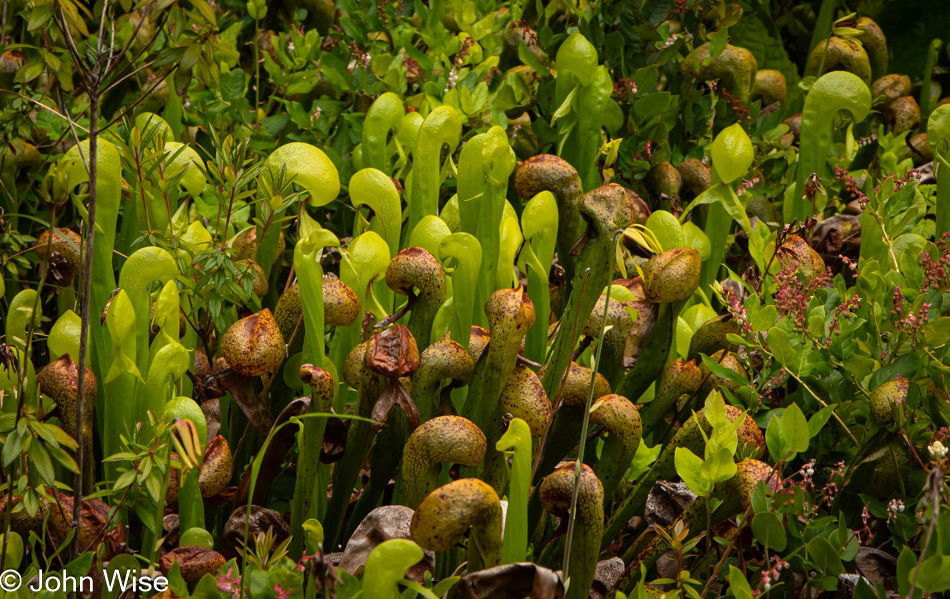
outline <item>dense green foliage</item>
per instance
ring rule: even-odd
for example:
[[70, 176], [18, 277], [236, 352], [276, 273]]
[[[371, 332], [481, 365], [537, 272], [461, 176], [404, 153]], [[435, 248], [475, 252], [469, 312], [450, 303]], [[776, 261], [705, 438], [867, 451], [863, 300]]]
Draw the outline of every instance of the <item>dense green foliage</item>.
[[52, 572], [166, 575], [170, 589], [138, 589], [140, 596], [278, 599], [690, 597], [922, 597], [950, 589], [950, 248], [950, 150], [949, 45], [950, 10], [882, 0], [744, 1], [292, 0], [118, 0], [4, 0], [0, 29], [0, 511], [0, 597], [30, 597], [25, 583]]

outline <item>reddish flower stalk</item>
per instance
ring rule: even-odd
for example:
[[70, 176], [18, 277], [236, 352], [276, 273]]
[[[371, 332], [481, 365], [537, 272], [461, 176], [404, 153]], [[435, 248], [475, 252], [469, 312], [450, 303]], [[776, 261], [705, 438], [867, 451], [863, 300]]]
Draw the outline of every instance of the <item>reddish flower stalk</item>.
[[790, 318], [793, 322], [796, 330], [805, 331], [806, 327], [807, 308], [809, 303], [817, 290], [828, 285], [831, 279], [830, 269], [808, 282], [803, 282], [798, 275], [797, 265], [791, 264], [784, 268], [776, 275], [777, 287], [775, 298], [775, 304], [781, 314]]

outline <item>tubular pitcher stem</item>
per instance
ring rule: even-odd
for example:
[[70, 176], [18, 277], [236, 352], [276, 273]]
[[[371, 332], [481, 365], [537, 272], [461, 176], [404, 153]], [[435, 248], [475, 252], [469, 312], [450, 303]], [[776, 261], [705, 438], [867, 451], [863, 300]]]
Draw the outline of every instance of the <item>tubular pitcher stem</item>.
[[[577, 457], [575, 464], [575, 476], [572, 494], [570, 511], [565, 543], [565, 551], [562, 568], [564, 580], [569, 579], [569, 569], [574, 528], [576, 517], [576, 509], [579, 495], [582, 470], [590, 417], [590, 411], [595, 388], [597, 371], [599, 367], [602, 352], [610, 298], [612, 287], [608, 285], [607, 289], [601, 327], [593, 365], [583, 419]], [[617, 241], [624, 231], [616, 231], [612, 237], [612, 247], [616, 247]]]

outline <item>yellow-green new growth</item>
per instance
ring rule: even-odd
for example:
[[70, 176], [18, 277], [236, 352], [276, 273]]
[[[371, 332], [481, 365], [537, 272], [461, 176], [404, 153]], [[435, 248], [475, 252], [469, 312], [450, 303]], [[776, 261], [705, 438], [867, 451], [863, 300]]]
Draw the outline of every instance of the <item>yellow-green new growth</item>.
[[363, 594], [366, 598], [383, 599], [400, 599], [401, 595], [398, 583], [405, 578], [406, 571], [421, 560], [424, 555], [423, 550], [415, 543], [407, 539], [391, 539], [379, 544], [369, 555], [364, 566], [363, 583]]

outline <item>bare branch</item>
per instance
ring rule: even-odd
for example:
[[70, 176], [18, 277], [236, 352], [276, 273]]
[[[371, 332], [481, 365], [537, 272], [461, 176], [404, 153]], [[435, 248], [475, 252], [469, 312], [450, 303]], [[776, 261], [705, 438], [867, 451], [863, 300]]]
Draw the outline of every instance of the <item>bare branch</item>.
[[53, 20], [60, 32], [63, 36], [67, 47], [73, 59], [73, 63], [80, 73], [84, 88], [87, 88], [88, 72], [85, 66], [84, 62], [77, 49], [69, 31], [68, 25], [65, 20], [61, 7], [59, 17], [54, 11], [53, 16]]
[[[78, 361], [78, 377], [76, 411], [76, 423], [82, 423], [84, 414], [84, 396], [86, 381], [86, 369], [90, 314], [90, 307], [95, 236], [95, 228], [97, 203], [97, 127], [99, 92], [96, 84], [89, 87], [90, 112], [89, 160], [87, 164], [89, 175], [89, 186], [87, 236], [82, 273], [81, 318], [80, 341]], [[83, 434], [77, 434], [76, 462], [78, 466], [74, 481], [73, 525], [78, 530], [80, 525], [81, 507], [83, 492], [84, 464], [84, 452], [93, 450], [85, 447]], [[74, 536], [72, 550], [74, 559], [80, 555], [79, 534]]]
[[[150, 17], [152, 7], [149, 4], [142, 13], [131, 35], [119, 53], [114, 56], [119, 59], [124, 56], [131, 46], [132, 42], [136, 39], [137, 35], [145, 21]], [[112, 74], [112, 67], [119, 65], [118, 61], [112, 62], [111, 60], [103, 76], [103, 80]], [[149, 48], [154, 40], [154, 36], [143, 49]], [[130, 64], [142, 54], [139, 52]]]
[[152, 61], [134, 70], [134, 71], [123, 76], [114, 82], [109, 84], [109, 86], [103, 90], [103, 93], [107, 93], [117, 86], [123, 81], [135, 75], [145, 69], [149, 68], [156, 61]]
[[[159, 33], [162, 29], [167, 18], [167, 13], [163, 13], [159, 22], [156, 28], [156, 32], [136, 55], [117, 72], [116, 76], [121, 75], [139, 59], [152, 45], [157, 38]], [[131, 44], [131, 42], [135, 37], [134, 33], [118, 56], [124, 56]], [[140, 19], [140, 24], [151, 14], [151, 5], [144, 16]], [[116, 62], [117, 67], [120, 63]], [[103, 81], [106, 80], [104, 76]]]
[[103, 39], [105, 28], [105, 19], [109, 3], [108, 4], [108, 0], [103, 0], [103, 4], [102, 11], [100, 18], [100, 22], [99, 31], [97, 37], [97, 50], [100, 55], [103, 50]]
[[[90, 173], [90, 166], [82, 150], [79, 137], [75, 129], [76, 126], [72, 118], [65, 116], [70, 128], [77, 146], [81, 158], [87, 173]], [[61, 91], [57, 86], [57, 93], [60, 105], [64, 107], [65, 111], [65, 105], [62, 98]], [[87, 134], [89, 131], [84, 129]]]
[[103, 78], [111, 68], [111, 66], [115, 57], [114, 51], [115, 47], [115, 19], [110, 17], [110, 42], [109, 46], [110, 50], [106, 65], [103, 71]]

